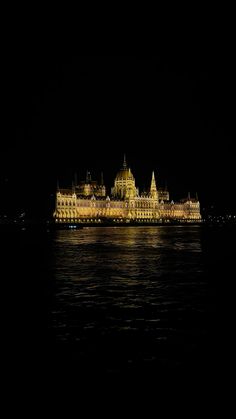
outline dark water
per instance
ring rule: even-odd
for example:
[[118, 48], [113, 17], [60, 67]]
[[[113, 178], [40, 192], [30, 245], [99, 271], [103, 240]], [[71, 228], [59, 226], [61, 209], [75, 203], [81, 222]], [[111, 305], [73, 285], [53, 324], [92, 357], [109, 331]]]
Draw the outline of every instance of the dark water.
[[6, 307], [8, 353], [14, 370], [24, 375], [25, 367], [29, 367], [34, 378], [40, 374], [44, 384], [55, 383], [70, 387], [72, 382], [81, 383], [89, 382], [98, 387], [102, 379], [109, 383], [122, 382], [122, 387], [130, 383], [143, 387], [152, 383], [152, 389], [170, 383], [177, 388], [180, 378], [191, 387], [196, 381], [200, 382], [200, 387], [214, 384], [226, 357], [227, 336], [225, 324], [227, 305], [225, 298], [230, 299], [229, 292], [232, 279], [230, 271], [235, 252], [233, 231], [229, 229], [194, 226], [115, 228], [90, 228], [74, 231], [41, 232], [23, 231], [2, 236], [4, 243], [3, 262], [6, 266], [2, 280], [8, 289], [2, 298]]
[[161, 368], [171, 368], [187, 362], [196, 355], [196, 346], [201, 345], [207, 334], [207, 283], [203, 276], [203, 265], [201, 243], [198, 229], [126, 228], [91, 228], [81, 231], [59, 232], [54, 239], [53, 248], [52, 284], [53, 288], [50, 301], [48, 326], [50, 340], [59, 345], [72, 345], [73, 349], [88, 366], [103, 371], [118, 373], [122, 371], [151, 370], [153, 362]]

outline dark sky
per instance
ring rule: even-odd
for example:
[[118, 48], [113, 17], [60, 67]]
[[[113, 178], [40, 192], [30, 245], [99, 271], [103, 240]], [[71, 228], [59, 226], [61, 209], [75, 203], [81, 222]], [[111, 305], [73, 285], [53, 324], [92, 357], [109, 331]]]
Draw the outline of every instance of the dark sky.
[[50, 48], [25, 48], [18, 46], [12, 50], [4, 64], [4, 85], [6, 92], [4, 99], [4, 121], [6, 128], [1, 145], [1, 183], [8, 200], [8, 205], [17, 210], [23, 208], [30, 213], [45, 211], [51, 194], [55, 191], [57, 177], [62, 185], [68, 183], [76, 170], [79, 178], [84, 178], [86, 169], [90, 169], [95, 178], [103, 170], [106, 185], [110, 187], [122, 162], [124, 153], [140, 188], [149, 187], [151, 170], [155, 170], [157, 184], [162, 185], [167, 181], [171, 196], [175, 199], [197, 191], [203, 207], [214, 205], [223, 209], [234, 209], [234, 177], [235, 155], [233, 149], [235, 130], [233, 119], [235, 92], [233, 57], [232, 51], [225, 49], [219, 53], [217, 46], [206, 45], [204, 49], [166, 51], [153, 56], [78, 56], [75, 49], [69, 51]]

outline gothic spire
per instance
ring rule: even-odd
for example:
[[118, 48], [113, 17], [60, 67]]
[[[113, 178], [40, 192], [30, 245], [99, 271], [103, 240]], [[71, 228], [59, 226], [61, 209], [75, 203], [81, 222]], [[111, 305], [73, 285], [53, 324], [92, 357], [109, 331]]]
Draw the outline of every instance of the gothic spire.
[[154, 188], [156, 189], [155, 175], [153, 170], [152, 172], [152, 176], [151, 185], [151, 189]]
[[154, 171], [152, 173], [151, 187], [150, 190], [151, 197], [157, 199], [158, 196], [157, 191], [155, 178]]

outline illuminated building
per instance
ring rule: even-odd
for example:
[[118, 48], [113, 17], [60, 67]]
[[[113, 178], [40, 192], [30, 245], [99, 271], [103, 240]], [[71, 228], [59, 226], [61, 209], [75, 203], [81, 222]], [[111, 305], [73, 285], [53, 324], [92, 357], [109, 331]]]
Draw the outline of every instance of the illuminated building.
[[200, 206], [198, 199], [190, 198], [190, 193], [187, 198], [177, 202], [170, 201], [167, 188], [163, 189], [157, 187], [154, 172], [152, 174], [149, 192], [140, 194], [138, 189], [135, 184], [135, 179], [124, 158], [123, 166], [117, 174], [111, 192], [110, 196], [106, 193], [106, 189], [102, 178], [100, 184], [92, 180], [89, 172], [87, 171], [86, 180], [75, 184], [69, 189], [63, 189], [57, 188], [54, 218], [56, 222], [70, 223], [73, 222], [92, 222], [99, 223], [112, 221], [117, 223], [122, 222], [163, 222], [176, 221], [197, 222], [201, 221]]

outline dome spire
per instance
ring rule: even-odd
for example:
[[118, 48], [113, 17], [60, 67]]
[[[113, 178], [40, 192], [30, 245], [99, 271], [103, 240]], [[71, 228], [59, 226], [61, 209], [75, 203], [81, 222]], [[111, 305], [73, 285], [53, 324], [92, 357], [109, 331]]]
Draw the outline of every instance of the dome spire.
[[128, 168], [127, 167], [126, 158], [126, 154], [124, 154], [123, 168], [124, 169]]

